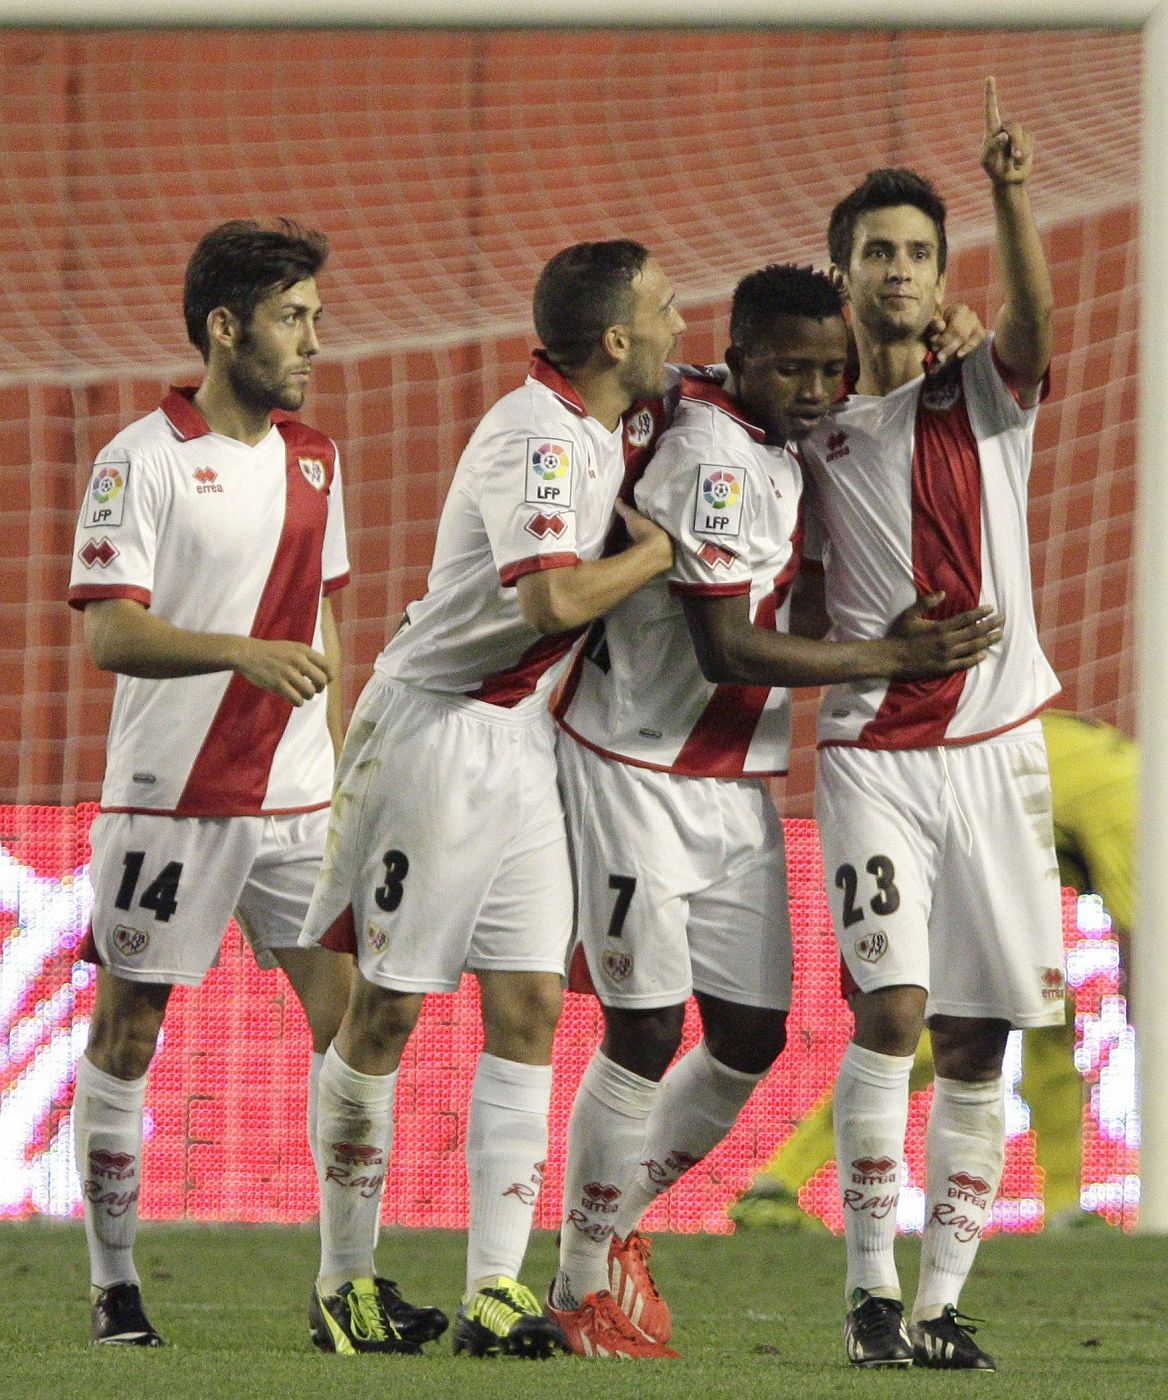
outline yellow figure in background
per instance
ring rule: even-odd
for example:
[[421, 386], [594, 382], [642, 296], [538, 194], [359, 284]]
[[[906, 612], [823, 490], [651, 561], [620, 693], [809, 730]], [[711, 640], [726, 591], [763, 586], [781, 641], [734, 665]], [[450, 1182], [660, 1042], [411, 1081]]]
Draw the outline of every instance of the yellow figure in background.
[[[1063, 885], [1099, 895], [1111, 918], [1125, 973], [1130, 969], [1130, 945], [1134, 912], [1134, 847], [1139, 766], [1137, 745], [1107, 723], [1050, 709], [1041, 715], [1051, 775], [1056, 848]], [[1080, 1202], [1082, 1082], [1073, 1064], [1074, 1016], [1065, 1025], [1026, 1032], [1021, 1095], [1030, 1107], [1039, 1164], [1045, 1174], [1044, 1195], [1047, 1221], [1073, 1219]], [[799, 1208], [798, 1190], [834, 1156], [831, 1091], [825, 1093], [728, 1213], [741, 1227], [822, 1228], [819, 1221]], [[915, 1093], [932, 1082], [934, 1068], [927, 1033], [918, 1048], [909, 1088]]]

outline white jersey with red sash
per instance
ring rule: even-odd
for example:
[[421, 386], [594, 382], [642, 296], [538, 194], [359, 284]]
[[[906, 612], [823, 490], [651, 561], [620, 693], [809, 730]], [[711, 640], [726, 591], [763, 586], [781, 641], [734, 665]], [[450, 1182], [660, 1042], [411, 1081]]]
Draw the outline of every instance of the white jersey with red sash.
[[[320, 598], [349, 581], [337, 448], [326, 435], [277, 413], [271, 431], [254, 447], [212, 432], [191, 400], [193, 390], [171, 390], [158, 410], [121, 431], [98, 456], [78, 521], [68, 602], [79, 609], [99, 599], [130, 598], [179, 628], [303, 642], [321, 651]], [[118, 675], [108, 743], [102, 810], [187, 817], [215, 817], [300, 812], [328, 805], [334, 769], [324, 692], [299, 708], [227, 671], [162, 680]]]
[[748, 420], [726, 388], [724, 368], [685, 373], [675, 416], [635, 484], [635, 505], [674, 537], [676, 562], [668, 575], [638, 590], [593, 627], [554, 710], [558, 722], [575, 739], [611, 759], [685, 776], [737, 778], [784, 773], [789, 752], [790, 699], [784, 688], [709, 683], [700, 671], [680, 598], [747, 595], [751, 620], [759, 626], [784, 630], [789, 609], [788, 592], [800, 559], [802, 473], [788, 449], [766, 444], [763, 430]]
[[514, 586], [523, 575], [596, 559], [601, 555], [624, 470], [624, 424], [610, 431], [588, 413], [572, 385], [537, 352], [524, 385], [503, 397], [483, 417], [460, 458], [441, 514], [426, 595], [408, 606], [402, 626], [375, 664], [376, 671], [422, 689], [466, 696], [495, 706], [544, 705], [579, 631], [543, 636], [522, 617]]
[[816, 552], [820, 526], [832, 640], [874, 639], [885, 635], [893, 619], [920, 595], [945, 590], [945, 616], [988, 603], [1005, 616], [1005, 636], [980, 666], [939, 679], [911, 682], [873, 680], [832, 687], [825, 696], [818, 718], [818, 744], [903, 749], [968, 743], [1010, 730], [1043, 708], [1060, 686], [1040, 646], [1034, 613], [1027, 527], [1028, 486], [1037, 407], [1022, 408], [989, 338], [966, 359], [936, 377], [920, 377], [883, 397], [851, 395], [801, 449], [810, 480], [809, 553]]

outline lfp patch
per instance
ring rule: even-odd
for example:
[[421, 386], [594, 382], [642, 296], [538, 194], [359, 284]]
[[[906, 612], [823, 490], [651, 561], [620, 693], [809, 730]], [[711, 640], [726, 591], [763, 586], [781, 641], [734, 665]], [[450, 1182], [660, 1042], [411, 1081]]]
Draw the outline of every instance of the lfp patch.
[[564, 510], [571, 508], [573, 466], [572, 443], [566, 440], [527, 438], [525, 484], [525, 499], [527, 503]]
[[695, 499], [694, 530], [697, 534], [736, 537], [739, 533], [745, 488], [744, 473], [738, 469], [720, 465], [703, 465], [698, 467]]
[[83, 523], [84, 528], [114, 528], [122, 524], [131, 464], [126, 460], [99, 462], [95, 467], [86, 500], [86, 508]]

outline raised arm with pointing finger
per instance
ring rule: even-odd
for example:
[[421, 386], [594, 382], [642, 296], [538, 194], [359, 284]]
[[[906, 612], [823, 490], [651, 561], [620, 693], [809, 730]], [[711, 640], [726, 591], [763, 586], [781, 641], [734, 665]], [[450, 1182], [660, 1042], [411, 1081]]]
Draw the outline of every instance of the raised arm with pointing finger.
[[995, 79], [989, 76], [985, 83], [985, 138], [980, 161], [992, 184], [998, 264], [1007, 295], [994, 331], [998, 358], [1014, 377], [1016, 388], [1029, 387], [1032, 393], [1022, 396], [1030, 403], [1036, 402], [1036, 390], [1049, 366], [1052, 349], [1052, 320], [1054, 300], [1047, 261], [1034, 219], [1026, 186], [1032, 168], [1034, 139], [1016, 120], [1004, 121], [1000, 115]]

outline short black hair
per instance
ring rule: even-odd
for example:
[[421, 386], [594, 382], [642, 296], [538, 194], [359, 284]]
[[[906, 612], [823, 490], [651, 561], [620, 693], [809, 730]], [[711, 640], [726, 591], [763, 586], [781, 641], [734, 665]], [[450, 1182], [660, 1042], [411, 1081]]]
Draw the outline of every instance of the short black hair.
[[776, 317], [783, 315], [807, 317], [818, 320], [843, 315], [843, 303], [840, 291], [827, 275], [810, 267], [790, 264], [771, 264], [744, 277], [735, 288], [731, 307], [730, 336], [732, 345], [743, 351], [749, 351], [768, 338]]
[[224, 222], [202, 236], [186, 268], [183, 293], [183, 312], [189, 338], [207, 362], [210, 351], [207, 317], [216, 307], [225, 306], [248, 328], [257, 305], [273, 291], [283, 291], [301, 281], [315, 277], [328, 258], [329, 242], [323, 234], [302, 227], [287, 218], [278, 220], [275, 227], [265, 227], [256, 220], [240, 219]]
[[945, 203], [931, 182], [913, 170], [903, 167], [888, 167], [869, 171], [864, 181], [835, 206], [830, 217], [828, 232], [828, 250], [833, 263], [842, 270], [847, 270], [852, 255], [856, 223], [859, 216], [866, 211], [904, 205], [913, 206], [930, 218], [935, 227], [938, 240], [938, 271], [943, 273], [946, 267], [947, 247], [945, 228], [946, 208]]
[[536, 285], [533, 301], [534, 322], [539, 339], [553, 365], [568, 371], [584, 365], [595, 351], [608, 327], [632, 316], [633, 304], [632, 282], [643, 269], [650, 255], [646, 247], [632, 240], [622, 239], [574, 244], [555, 254], [542, 270]]

